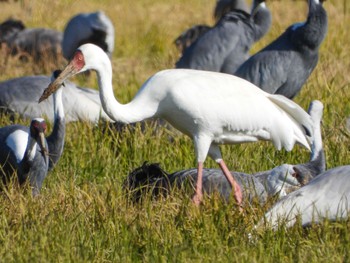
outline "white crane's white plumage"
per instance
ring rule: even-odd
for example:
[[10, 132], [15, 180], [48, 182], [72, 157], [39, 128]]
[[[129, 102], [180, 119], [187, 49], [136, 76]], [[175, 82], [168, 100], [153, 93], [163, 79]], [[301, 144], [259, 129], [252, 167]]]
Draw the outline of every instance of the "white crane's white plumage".
[[247, 81], [231, 75], [219, 73], [193, 70], [177, 69], [165, 70], [157, 73], [145, 82], [131, 102], [123, 105], [114, 98], [112, 83], [112, 69], [110, 60], [101, 48], [91, 44], [85, 44], [78, 49], [72, 60], [57, 79], [47, 89], [39, 101], [44, 99], [57, 89], [64, 79], [75, 74], [88, 70], [93, 70], [97, 72], [100, 91], [100, 96], [103, 108], [109, 117], [114, 120], [125, 123], [131, 123], [154, 117], [162, 118], [166, 120], [176, 128], [193, 139], [198, 165], [198, 172], [197, 193], [194, 199], [196, 203], [200, 203], [202, 190], [201, 174], [207, 154], [218, 163], [235, 190], [235, 197], [239, 204], [242, 196], [239, 188], [229, 172], [222, 158], [219, 147], [220, 144], [231, 144], [264, 140], [271, 140], [278, 149], [283, 147], [290, 151], [296, 142], [309, 149], [308, 137], [312, 135], [312, 121], [309, 115], [298, 105], [285, 97], [266, 93]]
[[286, 196], [277, 203], [266, 213], [264, 219], [260, 221], [260, 226], [264, 222], [275, 228], [278, 227], [279, 223], [284, 224], [288, 227], [294, 226], [298, 216], [300, 216], [302, 225], [305, 226], [310, 224], [313, 222], [318, 222], [324, 219], [334, 220], [339, 219], [346, 219], [350, 210], [350, 165], [342, 166], [331, 169], [319, 175], [308, 184], [294, 192], [293, 192]]
[[[323, 112], [323, 103], [317, 100], [313, 100], [310, 104], [308, 112], [310, 115], [313, 122], [313, 140], [311, 145], [312, 149], [311, 153], [310, 162], [304, 164], [294, 165], [288, 164], [284, 164], [275, 168], [271, 170], [270, 174], [266, 177], [266, 186], [271, 196], [277, 194], [281, 197], [285, 196], [292, 191], [300, 187], [300, 184], [304, 184], [303, 180], [307, 182], [314, 176], [319, 172], [320, 173], [325, 171], [325, 163], [323, 146], [321, 130], [321, 124]], [[306, 170], [298, 171], [304, 167], [308, 169]], [[313, 175], [311, 171], [315, 171], [316, 174]], [[307, 173], [301, 175], [297, 173], [303, 173]]]

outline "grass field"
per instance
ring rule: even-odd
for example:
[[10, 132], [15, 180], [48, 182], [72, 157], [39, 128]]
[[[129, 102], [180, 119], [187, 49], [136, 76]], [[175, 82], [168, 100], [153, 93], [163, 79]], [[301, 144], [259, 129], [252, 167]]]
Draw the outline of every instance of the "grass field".
[[[139, 166], [145, 161], [158, 162], [169, 172], [194, 167], [195, 163], [191, 139], [165, 129], [154, 130], [152, 126], [143, 131], [138, 126], [134, 132], [127, 131], [118, 134], [103, 124], [72, 123], [67, 126], [65, 150], [60, 162], [45, 180], [41, 195], [37, 198], [32, 198], [29, 191], [21, 191], [14, 186], [0, 194], [0, 262], [237, 262], [350, 262], [350, 222], [325, 223], [304, 229], [299, 225], [287, 230], [281, 228], [274, 232], [268, 229], [259, 229], [252, 238], [248, 238], [255, 224], [269, 207], [251, 206], [240, 215], [232, 204], [225, 204], [217, 197], [206, 197], [202, 206], [198, 209], [193, 206], [188, 197], [176, 192], [170, 197], [152, 201], [147, 199], [141, 204], [133, 204], [122, 188], [122, 182], [130, 171]], [[103, 10], [110, 16], [115, 26], [116, 40], [113, 64], [115, 96], [122, 102], [129, 101], [141, 85], [150, 75], [164, 68], [172, 68], [179, 55], [172, 42], [185, 28], [198, 23], [213, 24], [212, 13], [215, 0], [124, 0], [114, 1], [80, 0], [72, 1], [24, 0], [0, 3], [0, 22], [11, 16], [22, 19], [28, 27], [46, 27], [62, 30], [70, 17], [76, 13]], [[313, 99], [321, 100], [325, 107], [322, 128], [328, 168], [350, 163], [350, 133], [345, 129], [346, 117], [350, 116], [350, 3], [346, 0], [328, 0], [324, 5], [329, 17], [329, 27], [327, 36], [321, 48], [319, 64], [295, 100], [305, 109]], [[309, 153], [297, 145], [292, 152], [276, 151], [270, 143], [260, 142], [254, 144], [222, 147], [226, 162], [232, 170], [250, 173], [265, 170], [283, 163], [299, 163], [308, 161]], [[254, 46], [252, 52], [257, 51], [275, 38], [290, 24], [305, 20], [307, 9], [305, 1], [283, 1], [268, 3], [273, 15], [273, 22], [270, 33]], [[7, 60], [0, 56], [0, 80], [35, 74], [50, 74], [52, 69], [62, 67], [64, 63], [56, 65], [49, 64], [44, 68], [27, 63], [22, 63], [15, 58]], [[96, 77], [85, 79], [81, 77], [74, 80], [78, 83], [97, 88]], [[11, 120], [4, 115], [0, 120], [0, 126], [9, 125]], [[215, 167], [215, 162], [207, 160], [205, 167]], [[17, 119], [18, 123], [29, 124], [27, 120]]]

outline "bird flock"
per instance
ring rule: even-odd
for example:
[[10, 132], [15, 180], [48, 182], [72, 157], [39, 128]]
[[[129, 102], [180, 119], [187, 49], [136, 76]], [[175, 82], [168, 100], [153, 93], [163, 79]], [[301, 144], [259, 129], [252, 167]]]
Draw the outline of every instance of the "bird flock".
[[[154, 194], [171, 194], [174, 187], [182, 188], [188, 182], [192, 190], [190, 195], [195, 206], [200, 206], [205, 196], [217, 192], [228, 202], [236, 202], [238, 211], [243, 211], [246, 205], [254, 200], [263, 204], [270, 198], [277, 195], [279, 199], [256, 226], [268, 225], [276, 229], [283, 221], [286, 227], [292, 226], [300, 214], [304, 226], [327, 218], [331, 220], [346, 218], [350, 208], [346, 200], [350, 197], [350, 165], [326, 170], [326, 159], [322, 141], [321, 127], [323, 104], [317, 100], [311, 101], [308, 113], [292, 100], [300, 91], [318, 63], [320, 47], [327, 34], [327, 13], [321, 0], [308, 0], [308, 13], [304, 22], [290, 25], [281, 35], [257, 53], [250, 55], [251, 46], [268, 33], [272, 23], [272, 16], [267, 3], [263, 0], [253, 0], [251, 8], [242, 0], [218, 0], [214, 13], [217, 22], [213, 26], [197, 25], [182, 33], [174, 42], [180, 52], [180, 56], [173, 69], [163, 69], [148, 78], [130, 102], [122, 105], [114, 96], [112, 78], [112, 66], [115, 36], [114, 26], [103, 11], [76, 14], [67, 22], [63, 33], [45, 28], [26, 28], [22, 21], [11, 18], [0, 24], [0, 43], [8, 55], [32, 56], [35, 62], [48, 55], [55, 59], [63, 57], [69, 61], [64, 70], [53, 72], [52, 76], [25, 76], [0, 82], [0, 109], [7, 114], [17, 114], [32, 121], [28, 127], [14, 124], [0, 128], [0, 157], [1, 175], [4, 187], [12, 180], [15, 174], [20, 185], [29, 182], [33, 196], [38, 195], [48, 172], [56, 166], [64, 150], [66, 123], [74, 121], [89, 121], [95, 123], [101, 120], [129, 124], [155, 118], [163, 119], [180, 132], [192, 139], [197, 167], [168, 174], [157, 164], [145, 163], [128, 175], [123, 185], [132, 195], [135, 200], [141, 200], [146, 188]], [[271, 142], [277, 150], [284, 149], [290, 152], [297, 143], [311, 152], [309, 162], [298, 164], [282, 164], [270, 170], [249, 174], [230, 170], [221, 153], [220, 145], [231, 144], [253, 143], [262, 140]], [[96, 71], [99, 90], [80, 87], [69, 81], [70, 77], [89, 71]], [[208, 155], [221, 169], [205, 168], [204, 163]], [[53, 123], [52, 133], [45, 138], [47, 127], [45, 120]]]

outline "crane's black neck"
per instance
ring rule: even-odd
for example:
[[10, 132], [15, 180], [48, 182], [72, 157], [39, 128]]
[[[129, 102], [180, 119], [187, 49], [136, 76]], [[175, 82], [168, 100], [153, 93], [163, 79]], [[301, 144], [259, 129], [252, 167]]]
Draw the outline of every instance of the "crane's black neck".
[[254, 31], [254, 37], [255, 41], [257, 41], [265, 35], [268, 31], [271, 25], [272, 19], [271, 12], [265, 7], [259, 7], [259, 8], [252, 18], [253, 18], [254, 26], [255, 30]]
[[328, 22], [327, 14], [325, 10], [322, 6], [323, 5], [315, 2], [316, 1], [311, 0], [309, 6], [309, 12], [307, 20], [303, 26], [292, 28], [294, 32], [292, 37], [294, 42], [299, 48], [304, 49], [308, 49], [313, 51], [317, 51], [320, 45], [325, 37], [327, 32]]

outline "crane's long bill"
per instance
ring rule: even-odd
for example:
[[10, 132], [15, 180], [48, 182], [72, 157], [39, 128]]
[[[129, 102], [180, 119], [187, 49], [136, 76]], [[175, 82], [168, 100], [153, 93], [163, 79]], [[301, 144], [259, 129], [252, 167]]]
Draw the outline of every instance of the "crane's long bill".
[[71, 63], [66, 66], [66, 67], [54, 81], [49, 84], [49, 85], [44, 91], [39, 100], [39, 103], [46, 99], [60, 87], [66, 79], [72, 76], [77, 73], [77, 69], [74, 67], [73, 63]]

